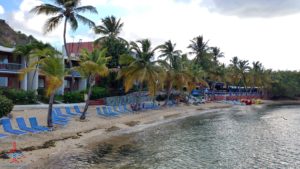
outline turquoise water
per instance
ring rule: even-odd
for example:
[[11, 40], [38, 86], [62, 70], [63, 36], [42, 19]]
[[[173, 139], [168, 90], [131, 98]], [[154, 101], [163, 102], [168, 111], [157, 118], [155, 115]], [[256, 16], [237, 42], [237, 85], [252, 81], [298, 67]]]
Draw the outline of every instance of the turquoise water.
[[[193, 117], [150, 128], [144, 131], [132, 134], [128, 145], [116, 147], [112, 145], [107, 146], [99, 145], [98, 149], [92, 151], [83, 156], [71, 156], [65, 158], [64, 168], [91, 168], [138, 169], [177, 169], [226, 168], [230, 169], [235, 168], [299, 168], [300, 164], [300, 106], [294, 106], [290, 105], [264, 108], [246, 107], [236, 107], [228, 110], [224, 110]], [[60, 163], [56, 161], [55, 164]]]

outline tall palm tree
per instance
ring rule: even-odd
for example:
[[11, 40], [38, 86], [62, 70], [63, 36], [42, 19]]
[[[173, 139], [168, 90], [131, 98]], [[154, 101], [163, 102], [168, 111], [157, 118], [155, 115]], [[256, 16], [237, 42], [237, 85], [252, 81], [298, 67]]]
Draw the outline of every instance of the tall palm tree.
[[203, 38], [203, 36], [198, 36], [192, 39], [194, 40], [191, 40], [191, 44], [187, 47], [189, 48], [193, 51], [190, 52], [190, 54], [194, 54], [196, 55], [195, 60], [196, 62], [200, 64], [204, 58], [206, 53], [208, 49], [208, 46], [207, 45], [208, 41], [205, 42]]
[[[89, 19], [79, 13], [86, 12], [88, 12], [97, 14], [98, 13], [95, 7], [91, 6], [79, 6], [81, 2], [81, 0], [52, 0], [54, 4], [48, 4], [48, 3], [37, 6], [32, 9], [31, 10], [32, 13], [40, 14], [53, 15], [46, 22], [44, 26], [44, 33], [46, 33], [50, 32], [54, 29], [64, 20], [63, 40], [66, 53], [66, 54], [68, 58], [70, 68], [72, 68], [73, 67], [68, 49], [67, 48], [66, 41], [66, 37], [67, 23], [69, 22], [70, 25], [72, 30], [75, 31], [78, 27], [78, 21], [91, 27], [95, 27], [95, 23]], [[72, 75], [72, 88], [73, 88], [75, 81], [73, 74]]]
[[252, 88], [260, 86], [262, 86], [262, 77], [264, 70], [263, 66], [261, 65], [263, 64], [258, 61], [252, 63], [252, 68], [250, 70], [252, 84]]
[[160, 50], [161, 54], [159, 57], [161, 58], [164, 57], [166, 61], [170, 64], [175, 64], [170, 66], [174, 67], [177, 65], [178, 65], [179, 60], [177, 60], [182, 52], [181, 50], [175, 50], [176, 46], [176, 44], [171, 42], [171, 40], [168, 41], [164, 43], [164, 44], [160, 46]]
[[53, 127], [52, 116], [52, 110], [54, 99], [55, 94], [58, 88], [59, 89], [63, 83], [63, 79], [65, 75], [65, 72], [63, 63], [61, 62], [61, 58], [54, 56], [50, 56], [41, 59], [38, 61], [30, 64], [28, 67], [21, 70], [21, 79], [24, 78], [25, 74], [36, 69], [36, 65], [39, 65], [39, 72], [44, 75], [47, 79], [47, 86], [46, 95], [50, 97], [49, 99], [49, 103], [47, 119], [47, 123], [48, 127]]
[[87, 98], [86, 102], [85, 107], [80, 118], [80, 119], [84, 120], [86, 117], [86, 113], [88, 109], [90, 97], [92, 92], [92, 89], [95, 84], [96, 75], [97, 76], [107, 76], [109, 71], [106, 65], [107, 64], [110, 57], [106, 57], [107, 49], [103, 49], [101, 50], [97, 49], [92, 52], [88, 52], [87, 50], [83, 50], [80, 57], [80, 63], [78, 67], [74, 67], [82, 76], [87, 78], [89, 86]]
[[246, 89], [247, 87], [247, 73], [248, 73], [250, 69], [249, 65], [249, 61], [247, 60], [240, 60], [238, 63], [238, 68], [241, 80], [243, 82], [245, 89], [246, 90], [248, 89]]
[[[124, 78], [124, 82], [125, 92], [129, 91], [135, 83], [139, 83], [139, 89], [141, 92], [143, 85], [141, 84], [146, 83], [151, 96], [155, 96], [159, 84], [162, 84], [164, 76], [164, 70], [157, 63], [154, 59], [155, 51], [159, 49], [159, 46], [152, 49], [150, 40], [144, 39], [145, 40], [140, 40], [136, 43], [131, 41], [131, 49], [135, 56], [127, 55], [121, 55], [119, 62], [123, 65], [128, 65], [122, 68], [118, 75], [118, 78]], [[139, 105], [139, 99], [138, 102]]]
[[118, 39], [122, 39], [123, 40], [122, 38], [118, 37], [121, 32], [122, 29], [124, 25], [125, 24], [121, 22], [121, 19], [116, 19], [116, 17], [114, 16], [108, 16], [101, 20], [102, 22], [102, 24], [95, 27], [94, 30], [96, 34], [100, 34], [103, 35], [102, 37], [98, 38], [95, 42], [97, 43], [102, 41], [108, 38]]
[[218, 63], [218, 59], [224, 57], [224, 53], [219, 49], [221, 48], [215, 47], [211, 47], [212, 52], [213, 56], [213, 61], [216, 63]]

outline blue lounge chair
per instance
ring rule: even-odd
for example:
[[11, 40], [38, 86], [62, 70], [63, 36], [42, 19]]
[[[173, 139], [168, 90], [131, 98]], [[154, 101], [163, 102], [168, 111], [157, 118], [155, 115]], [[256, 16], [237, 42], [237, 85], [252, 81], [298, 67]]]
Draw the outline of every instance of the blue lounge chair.
[[108, 109], [109, 114], [120, 114], [117, 112], [113, 111], [111, 106], [107, 106], [107, 111]]
[[118, 105], [120, 106], [118, 106], [120, 111], [124, 113], [131, 113], [131, 111], [125, 109], [124, 106]]
[[17, 130], [13, 129], [11, 124], [10, 119], [6, 118], [3, 118], [1, 119], [4, 131], [15, 135], [22, 135], [27, 134], [27, 132], [19, 130]]
[[80, 109], [78, 105], [74, 105], [74, 109], [77, 114], [82, 114], [82, 111], [81, 113]]
[[105, 106], [102, 107], [102, 112], [107, 115], [112, 116], [118, 116], [119, 114], [120, 113], [115, 113], [109, 112], [108, 108]]
[[65, 109], [68, 115], [69, 114], [74, 114], [78, 115], [77, 111], [76, 113], [72, 112], [70, 107], [65, 107]]
[[51, 129], [47, 127], [41, 126], [39, 125], [37, 120], [36, 117], [30, 117], [29, 120], [31, 127], [34, 129], [42, 131], [51, 131]]
[[118, 108], [115, 104], [113, 107], [113, 110], [116, 112], [124, 113], [119, 107], [119, 111]]
[[100, 107], [96, 107], [96, 111], [98, 115], [108, 117], [116, 117], [119, 115], [110, 114], [104, 113], [101, 109]]
[[126, 105], [123, 105], [123, 109], [129, 112], [134, 112], [132, 110], [128, 109]]
[[25, 119], [22, 117], [17, 117], [16, 119], [18, 127], [22, 130], [25, 131], [33, 133], [40, 133], [41, 131], [28, 127], [27, 126], [25, 122]]
[[68, 114], [63, 114], [60, 108], [57, 107], [55, 108], [54, 109], [57, 115], [62, 117], [67, 118], [72, 117]]
[[4, 134], [2, 134], [0, 133], [0, 138], [4, 138], [8, 136]]
[[57, 115], [55, 111], [53, 111], [52, 114], [52, 120], [55, 121], [67, 122], [70, 120], [67, 118], [61, 117]]

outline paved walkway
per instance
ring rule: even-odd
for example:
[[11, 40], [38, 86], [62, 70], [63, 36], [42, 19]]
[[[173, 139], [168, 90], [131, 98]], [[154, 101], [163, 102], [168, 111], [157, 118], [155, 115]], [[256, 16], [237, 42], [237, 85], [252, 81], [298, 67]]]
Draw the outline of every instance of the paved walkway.
[[[15, 111], [27, 109], [48, 109], [48, 104], [34, 104], [32, 105], [14, 105], [13, 111]], [[54, 104], [53, 107], [60, 107], [71, 106], [78, 105], [80, 107], [84, 107], [85, 105], [85, 103], [72, 103], [68, 104]]]

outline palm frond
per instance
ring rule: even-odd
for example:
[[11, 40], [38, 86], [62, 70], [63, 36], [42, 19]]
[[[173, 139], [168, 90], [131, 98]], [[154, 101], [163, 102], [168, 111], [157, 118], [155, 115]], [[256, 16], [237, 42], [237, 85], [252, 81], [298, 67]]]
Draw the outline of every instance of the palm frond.
[[87, 25], [92, 28], [93, 27], [95, 26], [95, 23], [89, 19], [81, 15], [77, 14], [76, 13], [75, 18], [76, 18], [81, 22], [86, 25]]
[[88, 12], [96, 14], [98, 14], [98, 12], [96, 8], [92, 6], [80, 6], [82, 7], [78, 7], [73, 10], [78, 13], [84, 12]]
[[44, 26], [44, 34], [48, 33], [49, 32], [50, 32], [60, 24], [64, 16], [61, 14], [60, 15], [53, 17], [49, 18], [46, 22]]
[[53, 14], [51, 15], [56, 14], [63, 13], [64, 9], [50, 4], [43, 4], [38, 6], [37, 6], [30, 10], [31, 13], [40, 14], [47, 14], [45, 15]]

